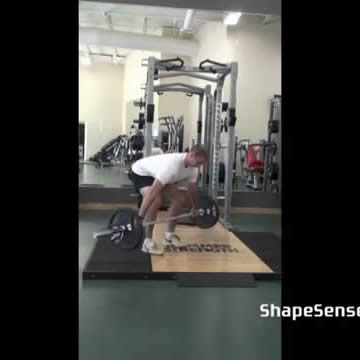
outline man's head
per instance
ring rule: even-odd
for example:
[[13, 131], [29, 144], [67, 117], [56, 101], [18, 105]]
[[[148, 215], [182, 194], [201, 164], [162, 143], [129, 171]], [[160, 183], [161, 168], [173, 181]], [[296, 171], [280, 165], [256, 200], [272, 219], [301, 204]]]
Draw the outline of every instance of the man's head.
[[187, 153], [185, 159], [185, 166], [194, 167], [198, 167], [207, 163], [208, 161], [208, 153], [207, 148], [201, 145], [196, 145], [188, 152]]

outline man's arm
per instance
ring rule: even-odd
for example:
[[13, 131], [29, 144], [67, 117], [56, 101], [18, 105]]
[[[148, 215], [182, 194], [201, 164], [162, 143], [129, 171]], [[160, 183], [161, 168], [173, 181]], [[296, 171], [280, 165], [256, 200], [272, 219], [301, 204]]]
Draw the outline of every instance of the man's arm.
[[162, 183], [155, 179], [155, 180], [146, 194], [143, 199], [142, 204], [139, 211], [139, 216], [144, 217], [145, 217], [146, 214], [153, 201], [159, 196], [161, 191], [163, 187]]
[[189, 183], [188, 186], [188, 195], [190, 198], [192, 208], [196, 209], [196, 204], [198, 200], [198, 196], [197, 183]]

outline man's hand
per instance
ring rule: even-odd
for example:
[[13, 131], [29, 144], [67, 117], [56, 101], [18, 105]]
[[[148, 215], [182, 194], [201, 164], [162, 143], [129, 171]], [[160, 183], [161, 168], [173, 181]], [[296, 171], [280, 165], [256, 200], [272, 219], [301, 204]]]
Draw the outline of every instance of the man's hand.
[[142, 216], [139, 214], [137, 214], [137, 220], [138, 224], [142, 226], [143, 228], [144, 224], [144, 216]]

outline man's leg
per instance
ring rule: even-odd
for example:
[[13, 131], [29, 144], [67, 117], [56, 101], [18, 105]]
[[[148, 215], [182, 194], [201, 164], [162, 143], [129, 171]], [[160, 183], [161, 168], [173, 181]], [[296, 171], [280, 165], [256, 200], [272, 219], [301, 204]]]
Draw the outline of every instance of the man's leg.
[[[163, 193], [169, 200], [171, 205], [170, 206], [168, 214], [169, 217], [174, 217], [180, 215], [184, 211], [184, 207], [188, 205], [187, 204], [186, 192], [178, 190], [178, 185], [168, 185], [164, 187]], [[176, 220], [168, 220], [165, 236], [165, 245], [183, 246], [179, 237], [175, 233], [175, 228], [177, 223]]]
[[[163, 248], [158, 246], [154, 243], [153, 238], [153, 231], [155, 224], [146, 225], [144, 231], [145, 229], [145, 238], [143, 246], [143, 251], [158, 255], [161, 255], [163, 252]], [[151, 222], [156, 220], [158, 211], [162, 204], [162, 200], [160, 196], [159, 198], [155, 199], [149, 208], [144, 219], [145, 222]], [[145, 187], [141, 189], [140, 188], [140, 192], [144, 198], [150, 187]]]

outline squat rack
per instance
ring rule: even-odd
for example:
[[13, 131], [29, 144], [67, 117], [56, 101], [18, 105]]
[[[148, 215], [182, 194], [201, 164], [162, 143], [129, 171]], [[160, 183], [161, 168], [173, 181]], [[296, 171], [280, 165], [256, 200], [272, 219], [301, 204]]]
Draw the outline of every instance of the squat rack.
[[[224, 199], [224, 210], [221, 215], [220, 220], [227, 228], [231, 227], [230, 220], [232, 193], [232, 175], [235, 145], [236, 103], [236, 85], [238, 73], [238, 65], [234, 62], [223, 64], [206, 59], [197, 66], [185, 66], [183, 60], [179, 58], [160, 60], [154, 57], [149, 57], [146, 64], [141, 64], [147, 67], [147, 78], [145, 92], [145, 148], [144, 156], [150, 156], [152, 144], [152, 127], [154, 120], [154, 101], [153, 96], [155, 92], [161, 93], [165, 91], [176, 91], [199, 95], [199, 115], [197, 125], [197, 143], [201, 144], [202, 126], [202, 109], [204, 94], [207, 100], [206, 109], [204, 142], [208, 149], [210, 157], [208, 169], [204, 168], [202, 185], [204, 189], [206, 174], [206, 170], [208, 170], [209, 178], [208, 195], [216, 201], [220, 199]], [[178, 76], [187, 76], [209, 81], [214, 82], [216, 85], [214, 96], [211, 96], [211, 88], [209, 84], [205, 89], [181, 83], [167, 84], [155, 86], [153, 81], [163, 78], [177, 77]], [[221, 116], [223, 111], [222, 94], [225, 78], [230, 75], [230, 92], [229, 105], [227, 109], [228, 129], [228, 139], [226, 147], [220, 145], [220, 136]], [[219, 157], [221, 148], [225, 148], [227, 152], [225, 167], [226, 171], [225, 176], [224, 197], [218, 197]], [[209, 76], [205, 74], [215, 74], [216, 76]]]

